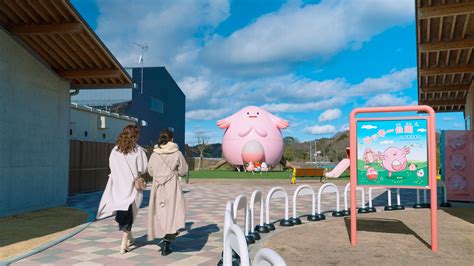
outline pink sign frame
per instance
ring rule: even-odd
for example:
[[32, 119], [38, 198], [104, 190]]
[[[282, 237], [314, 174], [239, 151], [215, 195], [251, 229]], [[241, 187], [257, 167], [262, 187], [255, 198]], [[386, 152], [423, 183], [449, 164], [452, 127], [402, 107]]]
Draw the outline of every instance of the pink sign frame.
[[[359, 114], [368, 113], [418, 112], [422, 112], [428, 114], [427, 118], [428, 156], [428, 177], [429, 185], [427, 189], [431, 190], [430, 196], [431, 204], [430, 214], [431, 220], [431, 248], [433, 252], [438, 252], [438, 226], [437, 209], [436, 160], [436, 143], [435, 120], [435, 111], [429, 106], [421, 105], [419, 106], [399, 106], [367, 108], [357, 108], [352, 111], [350, 115], [350, 150], [355, 152], [350, 152], [350, 164], [354, 167], [350, 167], [350, 180], [351, 188], [355, 188], [350, 190], [350, 214], [351, 232], [350, 237], [352, 246], [357, 246], [357, 212], [356, 207], [357, 197], [356, 193], [357, 183], [357, 153], [356, 154], [357, 143], [356, 126], [359, 119], [355, 117]], [[384, 118], [380, 118], [377, 120], [388, 120], [385, 116]], [[367, 120], [367, 118], [362, 118], [359, 120]], [[394, 189], [394, 186], [389, 187]]]

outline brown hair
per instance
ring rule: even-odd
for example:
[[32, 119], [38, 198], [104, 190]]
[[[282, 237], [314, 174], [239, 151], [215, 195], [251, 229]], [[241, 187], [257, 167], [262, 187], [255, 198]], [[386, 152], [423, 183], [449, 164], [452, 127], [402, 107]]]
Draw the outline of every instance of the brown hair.
[[127, 154], [135, 150], [136, 143], [138, 139], [139, 135], [139, 130], [138, 126], [134, 125], [127, 125], [122, 131], [119, 135], [116, 141], [116, 143], [118, 151], [123, 152], [121, 153]]
[[158, 141], [158, 145], [161, 149], [161, 145], [165, 145], [169, 142], [172, 141], [173, 137], [173, 133], [169, 130], [167, 129], [165, 129], [161, 131], [160, 134]]

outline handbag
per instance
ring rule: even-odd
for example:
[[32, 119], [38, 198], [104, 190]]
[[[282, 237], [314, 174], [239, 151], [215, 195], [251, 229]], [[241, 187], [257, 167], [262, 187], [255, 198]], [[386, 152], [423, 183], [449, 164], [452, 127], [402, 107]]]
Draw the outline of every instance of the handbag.
[[135, 176], [131, 168], [125, 155], [123, 155], [127, 165], [134, 179], [134, 186], [137, 190], [142, 191], [146, 189], [146, 183], [144, 178], [140, 177], [135, 177]]

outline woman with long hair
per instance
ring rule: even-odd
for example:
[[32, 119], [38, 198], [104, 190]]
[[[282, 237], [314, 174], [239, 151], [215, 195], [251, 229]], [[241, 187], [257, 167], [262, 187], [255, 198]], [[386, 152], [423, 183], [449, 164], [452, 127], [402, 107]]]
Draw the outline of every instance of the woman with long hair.
[[177, 144], [173, 142], [173, 133], [166, 129], [160, 132], [158, 143], [153, 151], [148, 164], [148, 172], [153, 178], [153, 184], [151, 189], [149, 206], [147, 239], [151, 241], [157, 238], [162, 238], [161, 247], [161, 254], [165, 256], [171, 253], [170, 242], [174, 240], [178, 234], [178, 230], [185, 227], [185, 202], [180, 183], [179, 176], [185, 176], [188, 170], [188, 166], [182, 153], [180, 152]]
[[128, 252], [130, 247], [134, 242], [131, 230], [143, 198], [143, 192], [135, 187], [135, 180], [145, 173], [147, 168], [147, 157], [144, 149], [137, 145], [137, 141], [139, 137], [139, 128], [134, 125], [127, 125], [117, 138], [116, 145], [112, 150], [109, 159], [109, 165], [111, 172], [104, 192], [102, 196], [97, 214], [97, 219], [104, 218], [115, 214], [115, 220], [119, 226], [119, 230], [123, 231], [120, 249], [121, 254]]

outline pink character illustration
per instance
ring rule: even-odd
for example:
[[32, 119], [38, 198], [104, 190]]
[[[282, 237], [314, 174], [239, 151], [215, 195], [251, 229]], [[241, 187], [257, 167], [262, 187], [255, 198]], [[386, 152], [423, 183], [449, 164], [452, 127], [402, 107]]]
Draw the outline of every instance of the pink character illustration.
[[400, 123], [398, 123], [396, 124], [395, 133], [398, 134], [402, 134], [403, 132], [403, 128]]
[[364, 141], [366, 144], [370, 144], [371, 142], [371, 138], [370, 137], [366, 137], [365, 136]]
[[373, 167], [369, 167], [367, 170], [367, 171], [366, 175], [369, 180], [372, 180], [377, 179], [378, 175], [378, 173]]
[[378, 135], [381, 137], [385, 137], [386, 133], [386, 131], [382, 129], [381, 128], [378, 132]]
[[224, 157], [229, 164], [236, 165], [243, 165], [249, 162], [265, 161], [269, 165], [276, 165], [280, 160], [284, 149], [284, 145], [281, 130], [288, 127], [287, 121], [273, 115], [264, 109], [256, 106], [249, 106], [242, 109], [236, 113], [224, 119], [217, 121], [217, 125], [225, 131], [222, 143], [222, 148]]
[[417, 167], [415, 163], [411, 163], [409, 166], [409, 170], [412, 171], [416, 171]]
[[390, 147], [386, 149], [383, 153], [379, 152], [379, 157], [382, 161], [381, 163], [382, 167], [388, 171], [389, 178], [390, 176], [391, 178], [392, 172], [398, 172], [402, 171], [406, 168], [407, 164], [407, 160], [406, 156], [410, 153], [410, 148], [405, 146], [401, 149], [396, 147]]
[[377, 153], [370, 148], [366, 148], [366, 149], [363, 155], [364, 162], [367, 164], [373, 163], [379, 160]]
[[424, 177], [425, 174], [423, 169], [421, 169], [417, 172], [417, 176], [420, 178]]
[[372, 136], [372, 140], [375, 141], [377, 140], [378, 136], [379, 135], [375, 134]]
[[448, 139], [449, 146], [454, 150], [460, 150], [464, 148], [465, 147], [468, 140], [468, 136], [465, 134], [463, 133], [452, 136], [449, 136]]
[[451, 169], [456, 170], [463, 170], [465, 167], [466, 163], [466, 159], [464, 155], [460, 154], [452, 154], [450, 157], [450, 165]]
[[455, 191], [461, 191], [466, 189], [467, 187], [467, 182], [465, 176], [455, 175], [453, 176], [448, 178], [451, 188]]
[[413, 133], [413, 125], [412, 127], [411, 123], [406, 123], [404, 128], [404, 132], [408, 134], [409, 132], [409, 134]]

